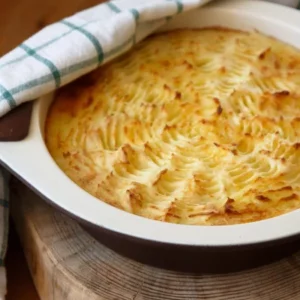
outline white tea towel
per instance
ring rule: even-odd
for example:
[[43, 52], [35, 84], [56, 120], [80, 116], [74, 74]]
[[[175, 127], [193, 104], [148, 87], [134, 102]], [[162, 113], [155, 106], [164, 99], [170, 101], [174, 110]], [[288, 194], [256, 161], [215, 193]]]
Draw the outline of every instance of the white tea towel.
[[0, 59], [0, 117], [21, 103], [34, 99], [66, 84], [130, 49], [136, 43], [140, 41], [177, 14], [196, 8], [211, 0], [115, 0], [88, 9], [46, 27]]

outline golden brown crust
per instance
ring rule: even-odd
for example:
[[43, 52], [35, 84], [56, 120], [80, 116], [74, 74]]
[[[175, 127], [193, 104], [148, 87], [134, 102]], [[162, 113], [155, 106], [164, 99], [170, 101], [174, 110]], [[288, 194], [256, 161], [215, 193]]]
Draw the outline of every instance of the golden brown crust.
[[201, 30], [178, 30], [154, 35], [139, 44], [130, 52], [92, 73], [61, 89], [51, 107], [46, 121], [45, 134], [47, 147], [60, 168], [76, 183], [91, 194], [112, 205], [129, 212], [157, 220], [183, 224], [206, 225], [221, 225], [251, 222], [276, 216], [299, 208], [300, 168], [300, 54], [298, 50], [257, 32], [251, 33], [219, 28]]

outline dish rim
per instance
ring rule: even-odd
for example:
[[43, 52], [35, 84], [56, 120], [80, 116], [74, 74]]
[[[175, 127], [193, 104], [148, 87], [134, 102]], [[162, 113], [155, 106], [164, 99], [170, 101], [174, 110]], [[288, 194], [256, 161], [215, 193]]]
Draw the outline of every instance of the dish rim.
[[[0, 160], [6, 166], [25, 180], [40, 193], [54, 204], [78, 218], [102, 228], [129, 236], [150, 241], [177, 245], [215, 247], [238, 246], [269, 242], [294, 236], [300, 234], [300, 209], [276, 217], [250, 223], [233, 225], [211, 226], [181, 225], [152, 220], [132, 214], [116, 208], [100, 200], [86, 192], [71, 180], [56, 164], [45, 146], [43, 135], [45, 117], [53, 94], [48, 94], [35, 101], [32, 116], [29, 134], [22, 142], [0, 142]], [[268, 33], [286, 42], [292, 43], [300, 49], [300, 12], [290, 8], [267, 2], [247, 0], [226, 0], [221, 2], [212, 3], [200, 9], [180, 15], [165, 26], [160, 31], [183, 27], [182, 24], [188, 24], [195, 28], [195, 24], [206, 23], [201, 27], [220, 26], [224, 22], [233, 28], [250, 30], [253, 20], [262, 25], [258, 29], [264, 33]], [[240, 26], [234, 25], [238, 20], [242, 22]], [[48, 174], [42, 177], [45, 169]], [[299, 42], [295, 39], [291, 37], [298, 37]], [[35, 163], [42, 160], [43, 164]]]

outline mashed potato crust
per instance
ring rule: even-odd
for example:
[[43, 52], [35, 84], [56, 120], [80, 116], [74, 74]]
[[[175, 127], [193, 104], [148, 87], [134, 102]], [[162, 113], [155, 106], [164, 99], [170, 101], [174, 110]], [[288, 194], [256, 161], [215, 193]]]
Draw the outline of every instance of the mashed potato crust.
[[300, 208], [300, 51], [279, 41], [256, 32], [242, 32], [217, 28], [200, 30], [178, 30], [154, 35], [137, 45], [129, 52], [62, 89], [58, 92], [48, 114], [45, 129], [46, 144], [50, 153], [60, 168], [78, 185], [99, 199], [122, 210], [148, 218], [173, 223], [200, 225], [221, 225], [251, 222], [272, 217]]

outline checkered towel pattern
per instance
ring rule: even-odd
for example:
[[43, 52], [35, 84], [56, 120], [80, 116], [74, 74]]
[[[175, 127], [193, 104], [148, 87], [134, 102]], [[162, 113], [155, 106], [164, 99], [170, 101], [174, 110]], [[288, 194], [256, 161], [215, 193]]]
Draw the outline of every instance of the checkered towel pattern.
[[60, 87], [96, 68], [100, 65], [123, 53], [150, 34], [156, 29], [178, 14], [201, 6], [210, 0], [117, 0], [102, 4], [73, 15], [45, 28], [24, 42], [12, 51], [0, 59], [0, 117], [21, 103], [31, 100]]
[[[22, 103], [36, 98], [62, 86], [85, 74], [126, 51], [178, 14], [201, 6], [212, 0], [115, 0], [91, 8], [64, 19], [45, 28], [27, 40], [12, 51], [0, 59], [0, 117]], [[6, 290], [6, 277], [3, 262], [6, 253], [8, 230], [8, 173], [0, 167], [0, 300], [5, 298]], [[270, 2], [275, 2], [294, 7], [299, 7], [299, 0], [266, 0]]]

